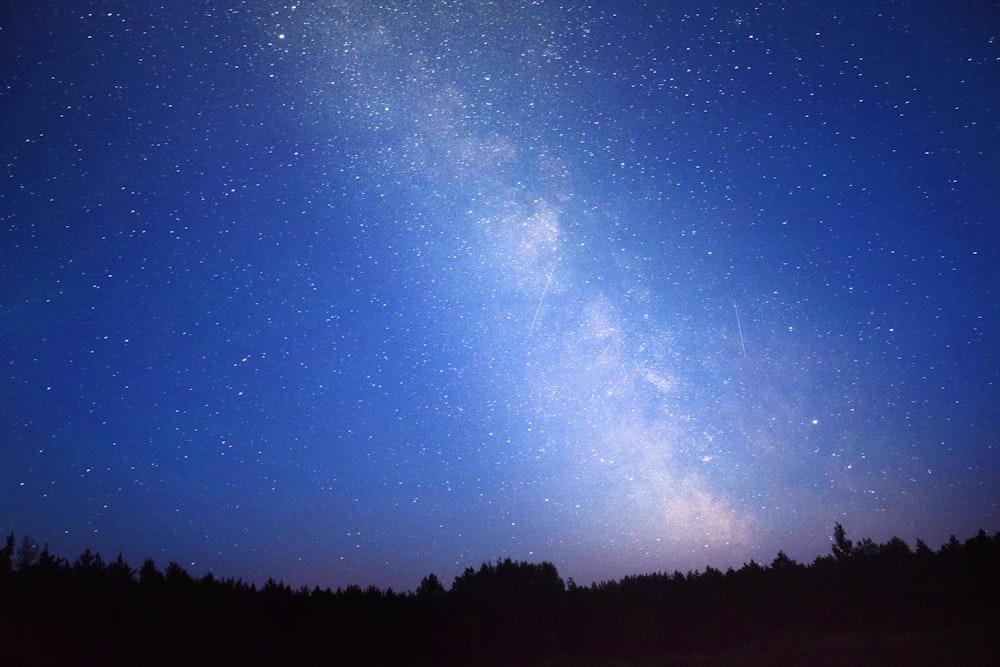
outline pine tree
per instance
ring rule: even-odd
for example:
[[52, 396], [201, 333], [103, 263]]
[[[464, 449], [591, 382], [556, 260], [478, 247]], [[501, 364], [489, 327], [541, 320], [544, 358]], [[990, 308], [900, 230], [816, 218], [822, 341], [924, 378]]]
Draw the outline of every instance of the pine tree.
[[838, 561], [845, 560], [851, 556], [853, 549], [853, 542], [846, 537], [846, 532], [841, 524], [838, 522], [835, 524], [832, 549], [834, 555]]
[[39, 548], [37, 543], [26, 534], [22, 539], [21, 544], [17, 550], [17, 567], [18, 571], [23, 571], [28, 569], [34, 565], [38, 559]]

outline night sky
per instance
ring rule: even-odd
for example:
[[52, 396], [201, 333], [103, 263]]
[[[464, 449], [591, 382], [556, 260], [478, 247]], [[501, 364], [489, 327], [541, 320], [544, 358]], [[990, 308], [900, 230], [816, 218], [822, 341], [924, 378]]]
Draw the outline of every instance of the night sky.
[[828, 552], [834, 521], [854, 537], [924, 539], [930, 546], [1000, 527], [1000, 14], [993, 2], [547, 2], [508, 1], [98, 2], [4, 2], [0, 27], [0, 531], [26, 534], [71, 560], [87, 547], [132, 563], [177, 561], [192, 573], [330, 587], [359, 583], [410, 591], [431, 571], [448, 584], [462, 569], [499, 558], [551, 563], [581, 584], [638, 573], [769, 563], [780, 549], [802, 562]]

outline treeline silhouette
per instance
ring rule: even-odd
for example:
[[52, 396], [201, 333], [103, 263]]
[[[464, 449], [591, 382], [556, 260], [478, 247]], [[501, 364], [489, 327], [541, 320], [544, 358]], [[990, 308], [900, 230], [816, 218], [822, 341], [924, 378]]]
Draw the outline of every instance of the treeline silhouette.
[[750, 562], [737, 569], [645, 574], [585, 586], [563, 581], [554, 565], [500, 560], [463, 571], [447, 589], [434, 573], [425, 577], [413, 593], [352, 586], [337, 589], [293, 588], [272, 578], [259, 587], [235, 578], [194, 577], [173, 561], [162, 571], [149, 559], [136, 571], [119, 555], [111, 562], [87, 549], [73, 562], [55, 556], [24, 535], [19, 543], [11, 533], [0, 551], [0, 665], [142, 665], [619, 665], [814, 664], [1000, 664], [1000, 532], [990, 536], [983, 531], [961, 543], [954, 536], [936, 552], [919, 539], [913, 548], [897, 537], [881, 545], [865, 539], [853, 544], [840, 524], [835, 524], [831, 553], [801, 565], [780, 551], [769, 565]]

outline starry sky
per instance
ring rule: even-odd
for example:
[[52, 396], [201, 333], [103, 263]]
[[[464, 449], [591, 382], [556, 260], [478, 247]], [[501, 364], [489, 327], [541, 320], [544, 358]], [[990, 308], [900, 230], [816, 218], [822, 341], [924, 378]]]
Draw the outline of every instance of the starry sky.
[[804, 562], [826, 552], [835, 520], [853, 537], [923, 539], [935, 549], [950, 536], [1000, 529], [1000, 187], [1000, 11], [990, 2], [759, 2], [342, 1], [173, 3], [40, 0], [5, 4], [0, 15], [0, 531], [26, 533], [70, 559], [89, 547], [109, 556], [179, 562], [192, 573], [325, 586], [360, 584], [411, 590], [431, 571], [447, 582], [466, 567], [503, 557], [554, 564], [582, 584], [637, 573], [770, 562], [779, 549]]

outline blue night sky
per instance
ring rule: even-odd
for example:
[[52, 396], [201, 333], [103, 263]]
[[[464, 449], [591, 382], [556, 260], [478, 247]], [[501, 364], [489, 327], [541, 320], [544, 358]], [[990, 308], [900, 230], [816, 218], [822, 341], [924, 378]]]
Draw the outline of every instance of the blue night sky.
[[553, 564], [581, 584], [643, 572], [769, 562], [780, 548], [803, 562], [827, 551], [835, 520], [854, 537], [923, 539], [930, 545], [1000, 527], [1000, 12], [992, 2], [548, 2], [506, 1], [100, 2], [7, 2], [0, 16], [0, 531], [27, 534], [71, 560], [86, 547], [131, 561], [179, 562], [192, 573], [334, 587], [354, 583], [412, 589], [431, 571], [447, 583], [466, 567], [503, 557]]

